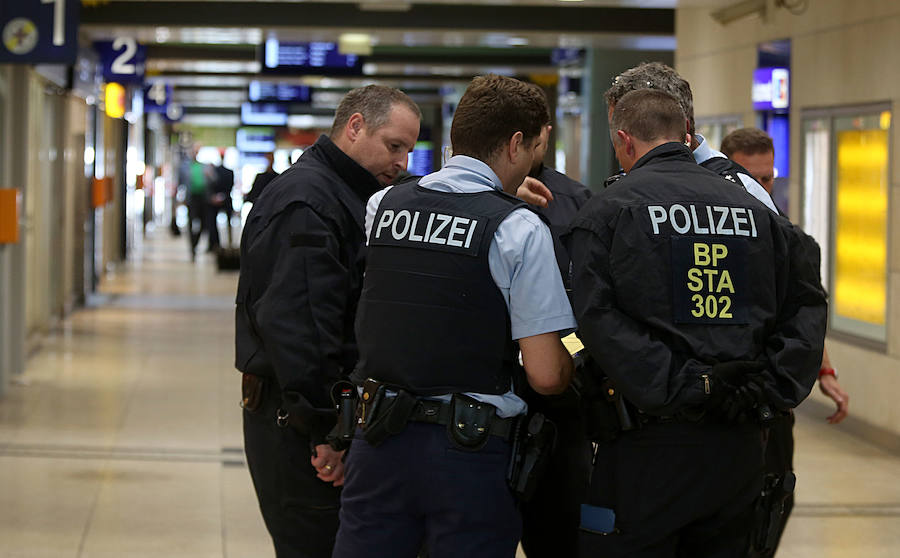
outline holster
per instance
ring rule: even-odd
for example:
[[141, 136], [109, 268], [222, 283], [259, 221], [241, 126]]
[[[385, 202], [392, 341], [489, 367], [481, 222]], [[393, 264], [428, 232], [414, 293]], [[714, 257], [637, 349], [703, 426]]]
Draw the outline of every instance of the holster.
[[754, 527], [751, 537], [754, 556], [767, 557], [772, 555], [780, 536], [783, 524], [784, 505], [787, 498], [793, 493], [796, 482], [796, 475], [790, 471], [786, 471], [783, 475], [769, 474], [765, 476], [763, 489], [756, 505]]
[[529, 501], [533, 496], [539, 481], [546, 469], [555, 444], [556, 434], [556, 426], [541, 413], [535, 413], [529, 416], [521, 418], [514, 432], [512, 439], [512, 454], [507, 474], [507, 482], [512, 493], [521, 501]]
[[418, 401], [412, 394], [403, 390], [397, 390], [396, 396], [388, 397], [386, 385], [373, 379], [367, 379], [363, 385], [362, 401], [359, 406], [359, 423], [362, 427], [364, 439], [374, 447], [379, 445], [390, 436], [398, 434], [403, 431]]
[[257, 411], [261, 405], [265, 386], [265, 378], [257, 375], [246, 373], [242, 373], [242, 394], [241, 407], [245, 410], [252, 413]]
[[583, 355], [578, 361], [580, 366], [576, 373], [580, 379], [582, 390], [583, 413], [587, 438], [593, 441], [609, 442], [617, 438], [621, 432], [640, 428], [640, 423], [636, 418], [634, 408], [626, 402], [615, 385], [599, 368], [589, 355]]

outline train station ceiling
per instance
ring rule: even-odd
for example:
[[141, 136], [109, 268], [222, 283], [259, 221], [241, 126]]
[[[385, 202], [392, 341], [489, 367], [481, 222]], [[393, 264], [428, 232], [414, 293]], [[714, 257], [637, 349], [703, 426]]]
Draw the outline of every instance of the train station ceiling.
[[127, 36], [146, 46], [146, 75], [149, 80], [163, 80], [175, 86], [178, 99], [189, 111], [211, 113], [246, 101], [247, 87], [251, 80], [284, 80], [284, 76], [262, 76], [262, 50], [267, 41], [339, 43], [341, 50], [366, 56], [362, 75], [330, 77], [310, 74], [290, 77], [295, 82], [315, 86], [319, 92], [334, 91], [338, 97], [341, 91], [374, 81], [416, 90], [435, 91], [443, 84], [468, 81], [473, 75], [490, 72], [512, 75], [542, 75], [557, 71], [552, 56], [556, 49], [596, 48], [663, 51], [675, 49], [674, 29], [675, 7], [689, 5], [716, 6], [730, 0], [491, 0], [478, 2], [454, 0], [320, 0], [316, 1], [206, 0], [182, 1], [156, 0], [82, 0], [80, 34], [84, 44]]

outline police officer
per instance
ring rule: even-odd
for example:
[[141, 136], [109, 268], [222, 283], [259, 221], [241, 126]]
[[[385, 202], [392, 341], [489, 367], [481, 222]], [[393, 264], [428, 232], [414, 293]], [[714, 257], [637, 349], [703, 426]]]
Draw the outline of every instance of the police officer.
[[512, 558], [521, 534], [521, 520], [506, 479], [510, 456], [509, 435], [527, 406], [511, 389], [517, 370], [517, 340], [528, 384], [540, 394], [558, 393], [566, 389], [572, 370], [571, 358], [559, 339], [559, 332], [573, 329], [575, 323], [555, 263], [550, 232], [542, 220], [511, 195], [530, 170], [542, 125], [550, 119], [546, 99], [537, 87], [502, 76], [475, 77], [456, 108], [451, 129], [453, 156], [441, 170], [422, 178], [416, 185], [396, 186], [371, 198], [367, 212], [368, 247], [366, 272], [357, 321], [360, 361], [352, 377], [362, 388], [360, 416], [363, 425], [348, 457], [335, 557], [413, 557], [424, 545], [432, 558], [467, 556]]
[[330, 557], [338, 524], [339, 489], [343, 476], [342, 454], [325, 443], [326, 435], [335, 423], [329, 388], [353, 369], [357, 356], [353, 324], [362, 277], [361, 250], [364, 243], [363, 222], [367, 197], [392, 181], [403, 168], [418, 136], [420, 113], [415, 103], [401, 91], [381, 86], [369, 86], [349, 92], [338, 106], [330, 136], [321, 136], [292, 167], [271, 182], [250, 211], [241, 244], [241, 269], [236, 302], [236, 366], [243, 374], [243, 407], [245, 452], [265, 523], [274, 541], [277, 557]]
[[711, 147], [703, 136], [695, 133], [695, 124], [692, 93], [689, 83], [672, 68], [659, 62], [646, 62], [624, 72], [615, 78], [612, 85], [605, 95], [610, 111], [621, 97], [632, 90], [648, 88], [666, 91], [677, 98], [687, 118], [688, 132], [691, 136], [690, 145], [695, 161], [732, 182], [741, 186], [751, 195], [767, 206], [771, 211], [778, 211], [769, 193], [744, 169]]
[[[522, 546], [528, 558], [575, 556], [581, 503], [588, 488], [592, 453], [590, 442], [586, 441], [577, 393], [571, 388], [558, 397], [543, 397], [526, 389], [526, 399], [531, 410], [538, 410], [554, 422], [557, 429], [557, 437], [547, 469], [542, 476], [531, 499], [522, 504], [523, 529]], [[552, 195], [552, 200], [544, 207], [536, 207], [535, 211], [545, 217], [551, 229], [558, 266], [566, 288], [571, 289], [570, 257], [559, 239], [567, 230], [577, 212], [591, 198], [591, 192], [586, 186], [543, 163], [549, 144], [551, 126], [549, 122], [542, 128], [539, 147], [529, 176], [543, 183]]]
[[573, 263], [574, 306], [581, 337], [608, 383], [601, 402], [616, 406], [617, 435], [598, 443], [588, 505], [583, 511], [579, 555], [609, 557], [741, 557], [747, 553], [754, 502], [762, 486], [763, 446], [760, 422], [775, 409], [790, 409], [804, 399], [814, 383], [824, 341], [826, 302], [819, 285], [794, 281], [791, 243], [798, 242], [789, 223], [737, 188], [723, 188], [721, 178], [697, 165], [687, 144], [686, 117], [676, 98], [660, 90], [641, 89], [622, 95], [611, 112], [610, 129], [616, 155], [627, 175], [589, 201], [573, 222], [570, 244]]

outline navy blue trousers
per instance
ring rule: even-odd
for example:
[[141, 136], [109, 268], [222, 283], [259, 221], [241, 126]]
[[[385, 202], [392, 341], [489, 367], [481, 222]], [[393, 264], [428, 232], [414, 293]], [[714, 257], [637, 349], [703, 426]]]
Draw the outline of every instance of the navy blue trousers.
[[400, 433], [374, 448], [358, 436], [354, 441], [346, 462], [345, 483], [341, 499], [340, 524], [333, 556], [337, 558], [415, 558], [422, 547], [427, 548], [430, 558], [468, 557], [489, 558], [513, 558], [521, 535], [521, 519], [505, 479], [510, 453], [510, 445], [496, 436], [490, 436], [486, 446], [476, 453], [456, 448], [449, 440], [444, 426], [412, 422]]

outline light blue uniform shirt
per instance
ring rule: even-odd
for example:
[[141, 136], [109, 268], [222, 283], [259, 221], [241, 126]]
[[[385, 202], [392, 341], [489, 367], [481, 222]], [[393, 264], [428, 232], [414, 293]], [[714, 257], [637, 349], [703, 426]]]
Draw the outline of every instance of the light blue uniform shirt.
[[[513, 340], [551, 332], [567, 334], [576, 328], [576, 323], [558, 271], [550, 230], [537, 215], [526, 209], [520, 208], [511, 212], [499, 225], [490, 244], [488, 259], [491, 273], [506, 302], [509, 312]], [[441, 170], [424, 177], [418, 182], [421, 186], [435, 191], [459, 193], [475, 193], [492, 189], [503, 190], [501, 181], [490, 167], [479, 159], [458, 155], [452, 157]], [[523, 400], [510, 391], [503, 395], [467, 394], [480, 401], [495, 405], [499, 417], [515, 416], [527, 412], [527, 406]], [[376, 212], [389, 187], [373, 195], [368, 201], [365, 223], [367, 239], [371, 232]]]
[[[745, 173], [740, 172], [736, 174], [741, 181], [746, 191], [751, 195], [767, 206], [772, 212], [779, 213], [769, 193], [753, 178]], [[700, 141], [700, 145], [693, 152], [696, 163], [700, 164], [712, 158], [716, 157], [727, 158], [724, 154], [711, 148], [708, 143], [702, 135], [696, 133], [696, 138]]]

